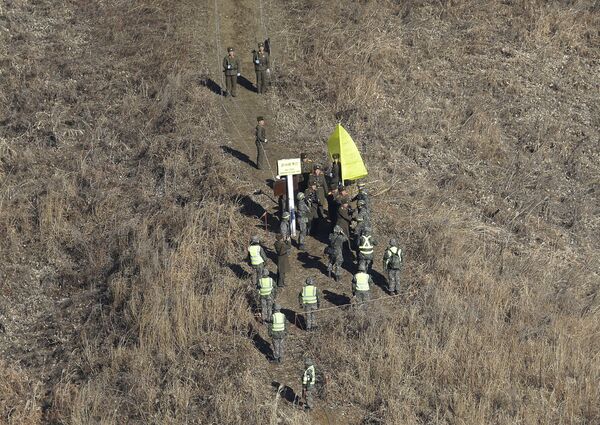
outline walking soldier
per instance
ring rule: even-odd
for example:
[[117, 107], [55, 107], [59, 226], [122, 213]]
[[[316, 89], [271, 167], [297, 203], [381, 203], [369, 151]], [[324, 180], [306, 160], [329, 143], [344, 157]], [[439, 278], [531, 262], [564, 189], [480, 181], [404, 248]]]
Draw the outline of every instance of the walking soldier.
[[362, 304], [370, 299], [370, 287], [373, 283], [371, 276], [367, 273], [364, 264], [359, 264], [359, 272], [354, 275], [352, 283], [353, 283], [353, 287], [352, 292], [358, 303], [358, 304]]
[[255, 272], [255, 284], [258, 286], [259, 280], [262, 276], [264, 265], [267, 259], [267, 257], [260, 243], [259, 237], [255, 235], [252, 237], [250, 246], [248, 248], [248, 259], [249, 263]]
[[329, 276], [333, 275], [336, 282], [340, 281], [341, 273], [341, 267], [343, 263], [343, 244], [349, 240], [343, 232], [340, 226], [336, 225], [332, 234], [329, 235], [329, 244], [327, 251], [329, 258], [328, 272]]
[[390, 239], [389, 246], [386, 251], [383, 258], [383, 265], [388, 274], [388, 292], [391, 294], [398, 294], [400, 287], [400, 275], [402, 267], [402, 251], [398, 246], [396, 239]]
[[371, 268], [373, 260], [374, 246], [377, 245], [377, 241], [373, 238], [370, 226], [365, 226], [362, 235], [360, 236], [358, 250], [359, 248], [359, 265], [364, 264], [366, 272], [367, 270], [368, 272]]
[[237, 79], [240, 75], [240, 66], [238, 58], [235, 57], [235, 53], [233, 48], [229, 47], [227, 50], [228, 54], [223, 60], [223, 70], [225, 75], [226, 85], [226, 96], [232, 95], [234, 98], [237, 94]]
[[306, 330], [310, 331], [317, 328], [314, 311], [320, 308], [320, 299], [321, 297], [319, 292], [314, 284], [314, 279], [310, 276], [306, 280], [303, 288], [299, 295], [300, 308], [304, 308], [306, 325]]
[[281, 306], [276, 303], [273, 307], [274, 312], [271, 321], [271, 325], [269, 329], [269, 333], [272, 339], [273, 351], [273, 362], [281, 363], [283, 356], [283, 343], [284, 339], [287, 335], [287, 328], [286, 319], [284, 314], [280, 312]]
[[290, 268], [289, 261], [289, 254], [291, 250], [291, 242], [289, 238], [284, 238], [282, 234], [277, 234], [276, 241], [274, 245], [275, 251], [277, 254], [277, 265], [278, 269], [277, 282], [277, 286], [281, 287], [285, 286], [285, 277]]
[[271, 321], [272, 308], [275, 296], [275, 290], [274, 283], [273, 279], [269, 275], [269, 271], [264, 267], [262, 276], [257, 287], [260, 300], [262, 321], [263, 323]]
[[302, 380], [303, 390], [304, 406], [305, 410], [309, 410], [314, 407], [313, 400], [313, 392], [315, 387], [316, 381], [316, 371], [312, 360], [307, 358], [304, 363], [305, 363], [305, 370], [303, 374]]
[[297, 194], [297, 200], [296, 213], [298, 222], [299, 234], [298, 239], [299, 249], [304, 251], [305, 247], [305, 239], [308, 233], [308, 226], [310, 215], [310, 208], [306, 202], [304, 193], [301, 192]]

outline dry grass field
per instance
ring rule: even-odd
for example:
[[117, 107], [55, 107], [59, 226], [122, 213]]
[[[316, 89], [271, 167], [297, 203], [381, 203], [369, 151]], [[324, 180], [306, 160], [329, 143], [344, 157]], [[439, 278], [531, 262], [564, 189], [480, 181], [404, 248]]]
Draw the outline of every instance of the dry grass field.
[[[218, 97], [205, 86], [207, 77], [217, 81], [213, 2], [148, 0], [102, 1], [3, 0], [0, 4], [0, 267], [0, 424], [59, 424], [596, 424], [600, 423], [600, 4], [596, 1], [477, 0], [397, 1], [264, 0], [262, 23], [253, 0], [220, 0], [223, 47], [238, 34], [273, 39], [273, 84], [267, 98], [274, 135], [273, 155], [282, 154], [286, 141], [324, 160], [324, 141], [336, 122], [342, 122], [358, 143], [368, 167], [376, 233], [383, 245], [391, 235], [399, 238], [406, 253], [406, 296], [398, 301], [373, 304], [368, 315], [342, 309], [322, 320], [320, 333], [308, 340], [296, 329], [290, 339], [291, 355], [283, 373], [267, 362], [256, 341], [261, 335], [250, 305], [252, 282], [238, 265], [258, 221], [245, 212], [243, 202], [265, 178], [223, 151], [222, 142], [242, 150], [241, 140], [233, 140]], [[327, 380], [317, 404], [323, 409], [308, 415], [276, 396], [275, 375], [295, 381], [283, 382], [297, 391], [301, 352], [309, 342], [311, 355]], [[260, 105], [251, 94], [244, 94], [242, 106]], [[261, 24], [237, 26], [242, 18]]]

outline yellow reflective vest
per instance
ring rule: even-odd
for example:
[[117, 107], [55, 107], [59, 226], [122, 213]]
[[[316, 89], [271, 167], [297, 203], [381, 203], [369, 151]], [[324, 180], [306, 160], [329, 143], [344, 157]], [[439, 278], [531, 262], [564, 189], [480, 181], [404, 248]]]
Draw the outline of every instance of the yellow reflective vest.
[[362, 272], [360, 272], [356, 274], [355, 275], [356, 284], [355, 289], [358, 291], [368, 291], [369, 289], [369, 274]]
[[271, 294], [273, 289], [273, 279], [270, 277], [264, 277], [259, 280], [259, 295], [263, 296], [267, 296]]
[[283, 313], [279, 312], [275, 312], [272, 316], [272, 323], [271, 328], [272, 332], [283, 332], [285, 329], [285, 317]]
[[260, 252], [261, 250], [261, 246], [259, 245], [252, 245], [248, 247], [248, 251], [250, 256], [250, 261], [252, 266], [256, 266], [261, 264], [264, 263], [264, 259], [262, 257]]
[[305, 285], [302, 291], [302, 298], [303, 304], [313, 304], [317, 303], [317, 288], [313, 285]]
[[361, 237], [361, 243], [359, 247], [360, 252], [363, 254], [368, 255], [373, 254], [373, 245], [371, 242], [371, 238], [370, 234], [369, 236], [364, 235], [362, 236]]

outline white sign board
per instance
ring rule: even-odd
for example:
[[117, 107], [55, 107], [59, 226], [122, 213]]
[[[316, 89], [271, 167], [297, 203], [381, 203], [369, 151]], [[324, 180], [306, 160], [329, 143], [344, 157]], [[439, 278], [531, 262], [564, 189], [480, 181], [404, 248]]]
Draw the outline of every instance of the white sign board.
[[301, 161], [300, 158], [294, 158], [290, 159], [284, 159], [278, 160], [278, 173], [280, 176], [284, 176], [300, 174], [302, 173]]

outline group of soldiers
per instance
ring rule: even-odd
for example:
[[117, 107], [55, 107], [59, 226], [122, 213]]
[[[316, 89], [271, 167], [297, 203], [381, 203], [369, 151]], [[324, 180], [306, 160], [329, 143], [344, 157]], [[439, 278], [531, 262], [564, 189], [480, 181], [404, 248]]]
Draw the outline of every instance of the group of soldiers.
[[[345, 259], [355, 265], [357, 270], [352, 279], [352, 293], [355, 304], [362, 309], [367, 307], [373, 283], [371, 275], [376, 243], [371, 224], [371, 204], [368, 191], [364, 184], [358, 183], [358, 192], [353, 198], [348, 195], [349, 189], [342, 180], [339, 156], [335, 155], [326, 173], [302, 153], [302, 172], [295, 213], [299, 231], [296, 242], [299, 250], [306, 250], [306, 239], [308, 235], [315, 234], [327, 229], [329, 244], [325, 251], [328, 257], [328, 275], [338, 283], [342, 280], [342, 267]], [[267, 257], [258, 236], [253, 236], [248, 249], [248, 260], [254, 271], [262, 322], [268, 325], [273, 348], [273, 362], [281, 363], [283, 356], [284, 340], [287, 335], [287, 318], [282, 312], [282, 306], [276, 301], [278, 289], [287, 286], [286, 275], [290, 270], [289, 257], [292, 251], [291, 222], [292, 216], [288, 211], [282, 211], [279, 229], [273, 249], [277, 255], [277, 276], [274, 280], [266, 267]], [[316, 312], [320, 309], [322, 296], [316, 285], [315, 278], [308, 276], [298, 296], [299, 307], [304, 310], [305, 328], [309, 332], [317, 329]], [[387, 274], [387, 290], [390, 295], [398, 295], [400, 288], [400, 275], [403, 259], [396, 239], [391, 239], [383, 255], [383, 267]], [[316, 380], [314, 363], [308, 359], [302, 381], [306, 409], [312, 408], [313, 399], [312, 394]]]
[[[241, 68], [239, 59], [236, 55], [235, 50], [231, 47], [227, 47], [227, 56], [224, 57], [222, 66], [225, 77], [226, 90], [225, 94], [226, 98], [230, 96], [237, 97], [237, 78], [241, 76]], [[269, 54], [265, 49], [265, 43], [261, 42], [258, 45], [258, 50], [252, 50], [253, 58], [252, 59], [256, 76], [256, 89], [257, 93], [261, 94], [265, 93], [266, 89], [268, 76], [270, 73], [270, 61]]]

